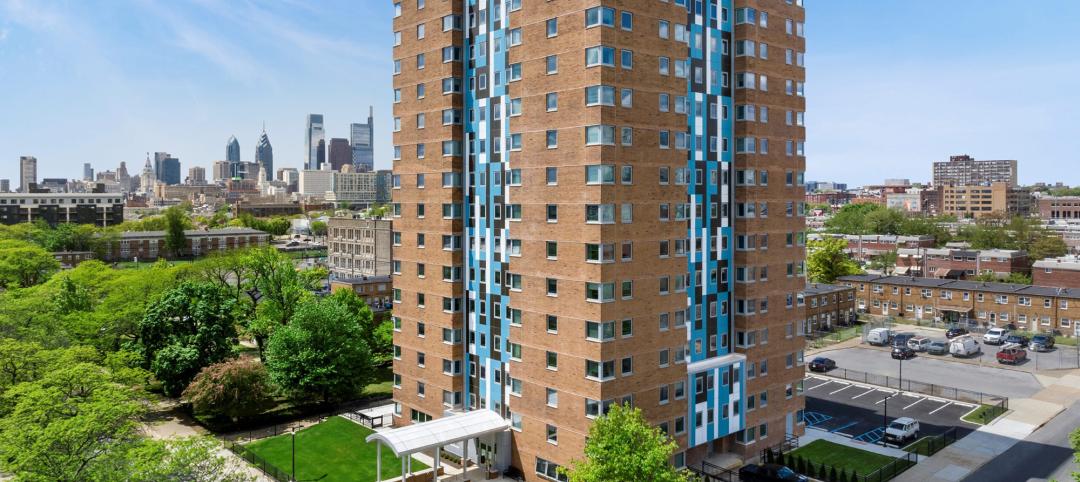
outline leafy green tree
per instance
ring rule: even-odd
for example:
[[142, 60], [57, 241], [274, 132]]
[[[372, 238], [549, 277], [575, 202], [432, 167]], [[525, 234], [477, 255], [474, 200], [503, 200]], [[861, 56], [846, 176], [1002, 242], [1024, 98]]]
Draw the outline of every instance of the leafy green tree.
[[[1069, 441], [1070, 445], [1074, 451], [1074, 462], [1080, 465], [1080, 427], [1072, 431], [1069, 436]], [[1074, 470], [1071, 475], [1074, 482], [1080, 482], [1080, 472]]]
[[145, 364], [163, 384], [166, 395], [177, 397], [203, 367], [233, 357], [232, 347], [237, 343], [235, 298], [217, 285], [189, 281], [167, 291], [147, 308], [145, 315], [139, 325], [138, 341], [135, 347], [142, 356]]
[[1030, 285], [1032, 284], [1032, 277], [1023, 273], [1011, 273], [1003, 278], [999, 278], [995, 273], [989, 272], [991, 273], [982, 273], [974, 278], [975, 281], [988, 282], [999, 282]]
[[687, 474], [674, 468], [669, 461], [678, 445], [657, 428], [647, 422], [639, 409], [621, 405], [614, 405], [607, 414], [598, 418], [590, 427], [585, 446], [585, 459], [573, 463], [571, 467], [559, 469], [573, 482], [599, 482], [644, 480], [662, 482], [682, 482], [690, 480]]
[[373, 343], [371, 349], [373, 360], [376, 364], [382, 365], [390, 363], [392, 359], [393, 335], [393, 322], [387, 319], [377, 325], [374, 331]]
[[880, 205], [865, 203], [847, 204], [825, 222], [825, 227], [828, 232], [843, 234], [884, 234], [882, 233], [871, 233], [866, 218], [872, 212], [886, 209]]
[[328, 297], [322, 300], [307, 300], [299, 305], [289, 323], [276, 329], [270, 337], [266, 352], [266, 366], [273, 383], [297, 398], [317, 396], [326, 401], [343, 399], [359, 394], [374, 376], [370, 352], [365, 340], [358, 314], [349, 310], [347, 306]]
[[184, 231], [190, 223], [190, 220], [182, 208], [178, 206], [169, 207], [165, 212], [166, 231], [165, 236], [165, 247], [175, 257], [179, 257], [183, 256], [187, 247], [187, 239]]
[[328, 231], [328, 226], [326, 222], [320, 221], [311, 221], [310, 227], [312, 234], [317, 237], [323, 237], [327, 235]]
[[3, 337], [0, 341], [0, 391], [7, 387], [13, 386], [21, 382], [36, 378], [36, 373], [40, 366], [40, 361], [38, 354], [44, 349], [39, 343], [23, 341]]
[[1048, 233], [1033, 241], [1028, 249], [1029, 255], [1029, 259], [1033, 261], [1064, 256], [1068, 253], [1068, 247], [1062, 238], [1054, 234]]
[[249, 318], [246, 327], [248, 332], [255, 340], [261, 355], [265, 349], [265, 342], [277, 327], [287, 324], [292, 317], [295, 309], [302, 301], [313, 297], [312, 291], [318, 287], [323, 275], [312, 270], [298, 271], [290, 258], [272, 248], [258, 248], [248, 252], [245, 261], [251, 272], [251, 288], [257, 292], [256, 316]]
[[827, 238], [817, 241], [811, 241], [808, 246], [807, 267], [807, 273], [812, 282], [819, 283], [833, 283], [838, 277], [857, 274], [862, 272], [861, 268], [855, 263], [845, 251], [847, 247], [847, 241], [840, 238]]
[[377, 332], [378, 327], [374, 320], [373, 313], [365, 300], [352, 290], [345, 288], [339, 288], [330, 295], [329, 299], [344, 306], [351, 313], [353, 313], [361, 328], [362, 333], [364, 334], [365, 342], [371, 351], [373, 357], [378, 358], [381, 356], [389, 354], [389, 352], [375, 352], [379, 344]]
[[87, 288], [81, 284], [75, 281], [69, 276], [63, 276], [60, 281], [60, 285], [55, 300], [56, 308], [57, 312], [64, 315], [76, 312], [81, 312], [90, 311], [93, 306], [93, 300]]
[[24, 481], [60, 481], [117, 480], [109, 459], [125, 452], [139, 437], [137, 417], [144, 411], [134, 392], [113, 382], [103, 367], [82, 363], [51, 372], [38, 381], [20, 384], [3, 395], [6, 409], [0, 422], [0, 467]]
[[239, 360], [235, 359], [207, 366], [199, 373], [183, 392], [182, 398], [191, 403], [195, 413], [227, 416], [235, 422], [239, 418], [258, 414], [274, 405], [273, 391], [266, 368], [260, 363], [250, 360]]
[[906, 218], [905, 214], [896, 209], [875, 209], [866, 214], [864, 222], [869, 234], [880, 234], [895, 235], [900, 234]]
[[894, 271], [898, 257], [898, 253], [895, 249], [891, 251], [885, 252], [872, 257], [870, 263], [870, 268], [876, 270], [880, 271], [888, 275]]
[[40, 247], [25, 241], [9, 240], [0, 240], [0, 287], [5, 286], [9, 288], [33, 286], [43, 282], [60, 269], [60, 264], [51, 253]]
[[257, 480], [254, 476], [245, 473], [243, 466], [220, 455], [221, 444], [211, 437], [199, 436], [161, 441], [157, 440], [145, 440], [123, 456], [124, 480], [131, 482], [156, 482], [161, 481], [194, 482], [245, 482]]

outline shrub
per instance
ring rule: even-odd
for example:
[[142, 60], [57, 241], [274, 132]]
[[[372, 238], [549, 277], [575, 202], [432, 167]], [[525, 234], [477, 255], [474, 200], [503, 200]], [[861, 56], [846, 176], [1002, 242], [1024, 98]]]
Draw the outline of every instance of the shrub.
[[231, 360], [205, 367], [184, 391], [182, 396], [184, 400], [190, 402], [195, 413], [226, 416], [235, 421], [240, 418], [255, 415], [272, 407], [274, 403], [272, 395], [273, 390], [266, 369], [262, 364], [252, 360]]

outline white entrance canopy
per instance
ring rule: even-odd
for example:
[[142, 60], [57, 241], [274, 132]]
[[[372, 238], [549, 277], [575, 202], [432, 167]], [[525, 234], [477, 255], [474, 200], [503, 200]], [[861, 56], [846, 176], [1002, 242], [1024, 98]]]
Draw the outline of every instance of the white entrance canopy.
[[502, 432], [509, 429], [509, 422], [493, 411], [482, 409], [394, 429], [374, 433], [365, 438], [367, 442], [377, 441], [389, 446], [396, 456], [408, 455], [494, 433]]

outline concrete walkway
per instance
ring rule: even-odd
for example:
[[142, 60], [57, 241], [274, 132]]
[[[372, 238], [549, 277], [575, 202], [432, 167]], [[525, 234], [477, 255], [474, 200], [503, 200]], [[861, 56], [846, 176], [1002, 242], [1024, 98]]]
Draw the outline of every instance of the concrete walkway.
[[1001, 455], [1055, 417], [1065, 409], [1066, 401], [1070, 404], [1080, 397], [1080, 374], [1074, 373], [1055, 379], [1043, 378], [1043, 382], [1050, 382], [1049, 386], [1031, 397], [1010, 400], [1010, 411], [990, 424], [982, 427], [931, 457], [922, 459], [916, 466], [909, 469], [894, 480], [901, 482], [949, 482], [960, 481], [991, 460]]
[[799, 446], [803, 447], [816, 440], [824, 440], [846, 446], [880, 454], [895, 458], [906, 456], [908, 453], [898, 448], [890, 447], [858, 441], [836, 433], [832, 433], [825, 430], [808, 427], [803, 436], [799, 437]]

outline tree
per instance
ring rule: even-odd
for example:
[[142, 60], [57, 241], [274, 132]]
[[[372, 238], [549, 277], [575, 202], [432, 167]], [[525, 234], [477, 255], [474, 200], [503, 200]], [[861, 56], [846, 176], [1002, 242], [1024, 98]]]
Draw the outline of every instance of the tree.
[[187, 240], [184, 231], [187, 225], [190, 221], [187, 215], [181, 207], [177, 206], [169, 207], [165, 212], [166, 231], [165, 238], [165, 248], [172, 253], [174, 257], [181, 257], [184, 253], [187, 247]]
[[30, 380], [34, 378], [40, 361], [37, 355], [43, 348], [40, 344], [33, 342], [26, 342], [8, 338], [0, 339], [0, 394], [4, 388], [13, 386], [21, 382]]
[[211, 437], [197, 436], [162, 441], [156, 440], [145, 440], [124, 456], [124, 481], [135, 482], [179, 481], [188, 482], [243, 482], [257, 480], [254, 476], [248, 475], [239, 463], [233, 462], [219, 454], [221, 444]]
[[871, 233], [865, 217], [872, 212], [886, 209], [880, 205], [865, 203], [847, 204], [825, 222], [825, 227], [829, 232], [843, 234], [884, 234], [882, 233]]
[[[1069, 441], [1070, 445], [1074, 451], [1074, 461], [1078, 464], [1080, 464], [1080, 427], [1072, 431], [1069, 436]], [[1074, 471], [1071, 475], [1074, 482], [1080, 482], [1080, 472]]]
[[1033, 261], [1064, 256], [1068, 253], [1068, 247], [1062, 238], [1054, 234], [1049, 233], [1040, 237], [1031, 243], [1029, 250], [1029, 259]]
[[1028, 274], [1013, 272], [1015, 273], [1009, 273], [1005, 278], [1001, 278], [995, 273], [991, 272], [988, 272], [977, 275], [974, 279], [975, 281], [986, 282], [999, 282], [1030, 285], [1032, 284], [1032, 278]]
[[347, 307], [331, 298], [320, 300], [308, 300], [300, 304], [288, 324], [277, 328], [269, 339], [266, 352], [266, 367], [274, 383], [297, 398], [319, 396], [324, 402], [350, 397], [360, 393], [373, 377], [373, 370], [370, 353], [356, 313], [351, 312]]
[[273, 406], [272, 388], [266, 368], [260, 363], [250, 360], [239, 360], [235, 359], [207, 366], [199, 373], [183, 392], [182, 398], [191, 403], [195, 413], [226, 416], [235, 421], [242, 417], [255, 415]]
[[295, 309], [302, 301], [313, 296], [312, 292], [321, 282], [321, 274], [310, 271], [297, 271], [291, 259], [273, 248], [258, 248], [248, 252], [245, 261], [251, 272], [251, 287], [257, 294], [256, 316], [249, 318], [246, 328], [254, 338], [262, 356], [265, 346], [265, 342], [277, 327], [287, 324], [292, 317]]
[[840, 238], [827, 238], [817, 241], [811, 241], [808, 246], [807, 267], [807, 274], [814, 283], [831, 283], [841, 276], [857, 274], [862, 271], [846, 252], [847, 246], [847, 240]]
[[390, 363], [392, 359], [393, 335], [394, 332], [393, 323], [388, 319], [378, 324], [374, 331], [373, 343], [371, 348], [374, 364], [383, 365]]
[[139, 332], [136, 350], [142, 355], [144, 363], [163, 384], [167, 395], [177, 397], [203, 367], [223, 360], [233, 355], [232, 347], [237, 343], [235, 299], [219, 286], [207, 283], [198, 283], [189, 281], [167, 291], [147, 308], [145, 315], [139, 325]]
[[60, 269], [60, 264], [51, 253], [40, 247], [25, 241], [9, 240], [0, 240], [0, 288], [5, 286], [9, 288], [34, 286], [45, 281], [54, 273]]
[[326, 222], [320, 221], [311, 221], [310, 227], [312, 234], [317, 237], [326, 236], [328, 231], [328, 226]]
[[385, 346], [379, 338], [379, 325], [375, 323], [373, 314], [366, 301], [353, 290], [346, 288], [339, 288], [328, 297], [332, 300], [342, 305], [350, 312], [354, 314], [364, 336], [365, 342], [371, 352], [373, 358], [380, 359], [390, 354], [391, 347]]
[[873, 256], [870, 262], [870, 268], [876, 270], [880, 271], [888, 275], [892, 273], [895, 268], [898, 257], [898, 253], [896, 249]]
[[668, 436], [647, 422], [639, 409], [621, 405], [614, 405], [607, 414], [598, 418], [590, 427], [585, 446], [585, 459], [574, 462], [570, 468], [559, 468], [572, 482], [596, 482], [645, 480], [663, 482], [681, 482], [690, 480], [688, 476], [671, 465], [670, 459], [677, 446]]
[[102, 367], [81, 363], [51, 372], [38, 381], [20, 384], [6, 394], [4, 398], [10, 408], [0, 420], [0, 467], [14, 474], [18, 480], [45, 481], [118, 480], [110, 475], [111, 458], [125, 452], [137, 440], [139, 427], [137, 417], [144, 412], [133, 391], [114, 383]]
[[56, 295], [55, 302], [57, 313], [64, 315], [76, 312], [81, 312], [90, 311], [93, 306], [93, 301], [86, 287], [76, 281], [72, 280], [70, 276], [63, 276], [60, 281], [59, 291]]
[[869, 234], [880, 234], [895, 235], [900, 234], [902, 228], [906, 217], [904, 213], [896, 209], [876, 209], [867, 213], [865, 217], [864, 223]]

